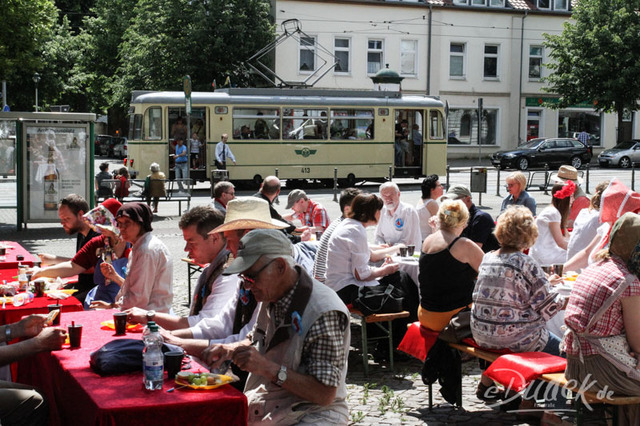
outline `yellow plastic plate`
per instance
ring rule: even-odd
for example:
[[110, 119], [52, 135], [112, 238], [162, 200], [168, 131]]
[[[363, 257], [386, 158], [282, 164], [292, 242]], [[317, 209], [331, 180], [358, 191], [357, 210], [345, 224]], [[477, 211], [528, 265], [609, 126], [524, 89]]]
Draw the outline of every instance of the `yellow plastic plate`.
[[200, 375], [214, 376], [220, 379], [221, 383], [213, 385], [193, 385], [187, 382], [175, 378], [174, 381], [177, 386], [184, 387], [188, 387], [192, 389], [199, 390], [208, 390], [215, 389], [229, 383], [233, 382], [234, 380], [231, 376], [217, 374], [211, 373], [200, 373]]

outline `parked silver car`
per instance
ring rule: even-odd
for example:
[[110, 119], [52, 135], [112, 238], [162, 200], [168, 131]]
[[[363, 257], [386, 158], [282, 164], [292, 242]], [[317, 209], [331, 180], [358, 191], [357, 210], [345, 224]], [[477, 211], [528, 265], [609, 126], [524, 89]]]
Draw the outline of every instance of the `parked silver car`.
[[631, 140], [622, 142], [610, 149], [605, 150], [598, 155], [598, 160], [601, 167], [616, 166], [624, 168], [630, 167], [632, 162], [640, 162], [640, 140]]

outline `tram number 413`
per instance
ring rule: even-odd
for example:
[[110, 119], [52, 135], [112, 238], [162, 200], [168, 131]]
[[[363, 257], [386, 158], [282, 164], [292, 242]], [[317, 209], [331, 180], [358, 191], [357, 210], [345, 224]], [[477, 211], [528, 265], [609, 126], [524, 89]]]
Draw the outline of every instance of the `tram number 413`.
[[301, 173], [308, 174], [310, 173], [310, 168], [308, 167], [302, 167], [301, 169]]

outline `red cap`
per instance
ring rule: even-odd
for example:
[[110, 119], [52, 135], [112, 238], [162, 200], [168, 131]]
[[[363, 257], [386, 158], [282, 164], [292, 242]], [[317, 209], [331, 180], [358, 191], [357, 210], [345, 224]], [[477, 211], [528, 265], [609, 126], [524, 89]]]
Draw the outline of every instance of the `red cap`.
[[113, 198], [108, 198], [110, 199], [107, 199], [103, 202], [100, 204], [103, 206], [112, 213], [114, 217], [116, 216], [117, 212], [120, 208], [122, 205], [117, 199]]

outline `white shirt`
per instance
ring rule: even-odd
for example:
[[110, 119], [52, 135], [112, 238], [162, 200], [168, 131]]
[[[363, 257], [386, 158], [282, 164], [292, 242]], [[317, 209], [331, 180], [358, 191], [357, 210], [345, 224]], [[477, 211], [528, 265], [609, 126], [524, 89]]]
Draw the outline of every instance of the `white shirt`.
[[369, 277], [373, 271], [369, 265], [370, 251], [367, 241], [367, 234], [366, 229], [362, 223], [353, 219], [347, 218], [342, 221], [333, 232], [329, 240], [326, 267], [326, 285], [336, 291], [340, 290], [348, 285], [367, 286], [377, 285], [379, 283], [374, 279], [365, 281], [357, 280], [353, 272], [356, 271], [360, 277]]
[[[228, 145], [221, 141], [216, 144], [215, 153], [215, 155], [216, 161], [221, 162], [225, 162], [230, 159], [232, 162], [236, 162], [235, 158]], [[225, 155], [225, 159], [222, 158], [223, 150], [224, 150]]]
[[[240, 280], [237, 274], [226, 276], [221, 274], [217, 277], [212, 286], [211, 292], [207, 298], [201, 310], [197, 315], [189, 316], [187, 319], [190, 327], [196, 326], [202, 319], [215, 317], [222, 311], [230, 299], [234, 299]], [[211, 265], [204, 269], [199, 279], [206, 279], [208, 270]]]
[[585, 208], [580, 211], [574, 222], [573, 230], [570, 237], [567, 250], [567, 260], [571, 259], [575, 254], [587, 247], [596, 236], [599, 225], [599, 212], [596, 210], [592, 210]]
[[[416, 206], [416, 210], [419, 218], [420, 225], [421, 237], [423, 241], [433, 232], [433, 228], [429, 225], [429, 221], [432, 216], [430, 211], [428, 210], [427, 205], [433, 202], [438, 203], [433, 199], [430, 198], [426, 200], [419, 200]], [[418, 246], [415, 247], [418, 248]]]
[[199, 149], [201, 145], [200, 141], [197, 139], [190, 139], [190, 153], [195, 154], [199, 153]]
[[161, 241], [150, 232], [146, 232], [134, 245], [130, 251], [125, 282], [114, 300], [119, 302], [122, 310], [137, 307], [147, 310], [154, 310], [158, 312], [169, 313], [171, 308], [173, 296], [172, 288], [173, 280], [173, 261], [167, 248]]
[[543, 209], [536, 219], [536, 224], [538, 228], [538, 237], [535, 243], [531, 248], [530, 252], [530, 256], [536, 260], [540, 266], [560, 263], [565, 264], [567, 255], [566, 250], [559, 247], [550, 231], [550, 223], [561, 223], [561, 213], [553, 206], [551, 205]]
[[253, 313], [251, 320], [242, 328], [238, 334], [233, 334], [233, 327], [239, 293], [239, 283], [232, 297], [228, 299], [221, 311], [212, 317], [204, 318], [196, 324], [190, 327], [192, 334], [195, 339], [209, 339], [211, 344], [216, 343], [230, 343], [243, 340], [255, 324], [261, 305], [262, 304], [258, 303]]
[[383, 244], [394, 245], [400, 243], [407, 245], [413, 245], [417, 248], [421, 247], [421, 235], [420, 220], [415, 208], [403, 202], [399, 202], [399, 205], [393, 215], [390, 215], [385, 205], [381, 212], [375, 235], [375, 244]]

